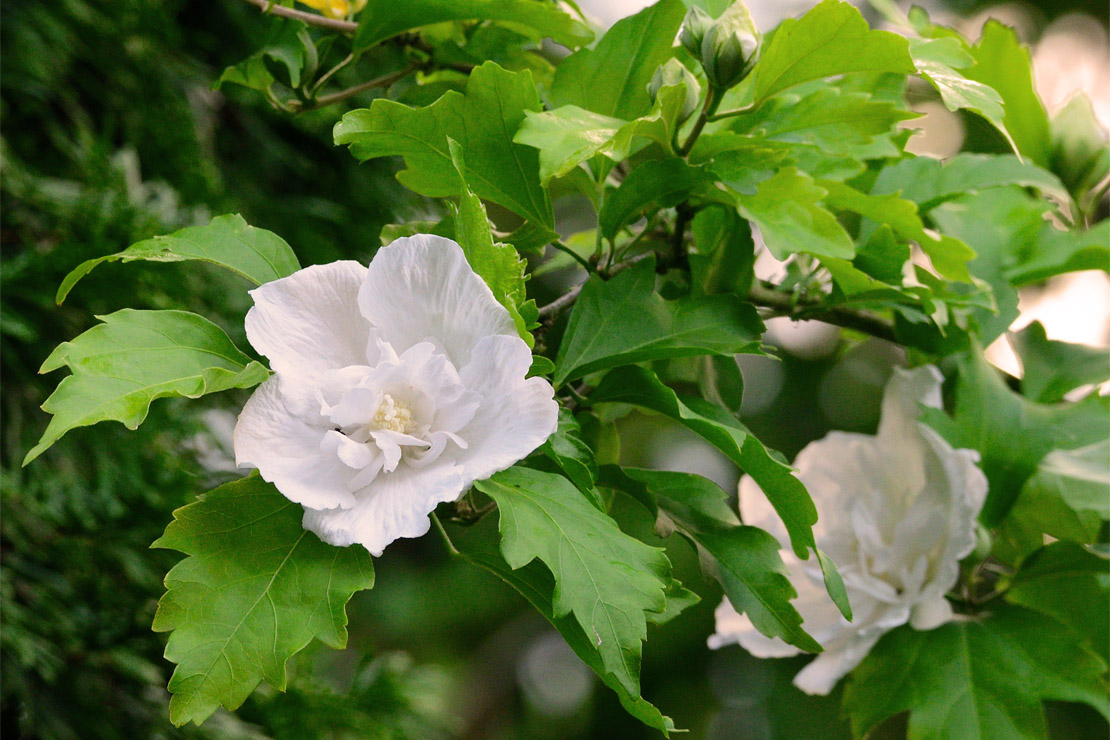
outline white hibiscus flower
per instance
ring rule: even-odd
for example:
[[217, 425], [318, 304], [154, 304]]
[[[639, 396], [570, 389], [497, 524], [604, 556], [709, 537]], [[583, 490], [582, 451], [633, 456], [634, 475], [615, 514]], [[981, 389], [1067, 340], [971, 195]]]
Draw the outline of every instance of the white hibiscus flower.
[[[910, 371], [896, 370], [885, 391], [880, 427], [876, 436], [834, 432], [802, 449], [794, 463], [809, 491], [820, 516], [814, 532], [818, 547], [830, 555], [842, 574], [854, 615], [852, 623], [844, 619], [825, 592], [819, 565], [792, 556], [785, 529], [760, 489], [747, 475], [740, 481], [740, 509], [744, 522], [765, 528], [780, 540], [789, 575], [800, 596], [794, 603], [804, 619], [804, 626], [826, 650], [796, 676], [794, 683], [809, 694], [827, 694], [843, 676], [857, 666], [884, 633], [908, 622], [916, 629], [932, 629], [951, 619], [953, 612], [944, 594], [957, 583], [959, 564], [976, 546], [976, 519], [986, 497], [987, 480], [977, 465], [978, 452], [953, 448], [933, 430], [918, 420], [921, 404], [939, 409], [941, 374], [932, 365]], [[797, 648], [759, 633], [746, 616], [738, 614], [727, 599], [716, 610], [716, 632], [708, 642], [713, 648], [737, 642], [757, 658], [786, 657], [800, 653]]]
[[556, 427], [558, 409], [551, 384], [541, 378], [525, 378], [533, 358], [509, 314], [469, 266], [459, 245], [445, 238], [425, 235], [399, 239], [379, 251], [368, 268], [351, 260], [310, 267], [250, 291], [255, 304], [246, 317], [247, 337], [255, 349], [268, 358], [275, 374], [255, 391], [240, 415], [233, 435], [238, 466], [258, 468], [261, 476], [306, 510], [302, 524], [327, 542], [340, 547], [359, 543], [376, 556], [396, 538], [422, 536], [430, 528], [429, 513], [441, 502], [457, 500], [470, 485], [514, 464], [543, 443]]

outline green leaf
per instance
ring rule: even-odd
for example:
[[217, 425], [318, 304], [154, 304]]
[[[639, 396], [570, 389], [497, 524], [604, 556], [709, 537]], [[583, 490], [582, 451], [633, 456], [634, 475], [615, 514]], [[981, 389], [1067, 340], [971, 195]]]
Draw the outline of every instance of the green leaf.
[[1035, 321], [1021, 331], [1009, 334], [1010, 342], [1020, 358], [1023, 370], [1021, 389], [1024, 396], [1039, 403], [1054, 403], [1062, 400], [1067, 393], [1077, 388], [1091, 384], [1100, 384], [1110, 379], [1110, 355], [1105, 350], [1079, 344], [1074, 344], [1048, 339], [1042, 324]]
[[566, 613], [558, 614], [551, 598], [557, 585], [550, 571], [538, 562], [532, 562], [520, 568], [511, 568], [497, 547], [492, 525], [493, 517], [488, 517], [453, 539], [463, 557], [497, 576], [527, 599], [560, 633], [577, 656], [593, 670], [609, 688], [616, 693], [622, 705], [629, 714], [668, 737], [675, 727], [671, 719], [662, 715], [658, 709], [635, 693], [628, 692], [617, 677], [606, 668], [594, 640], [585, 633], [574, 616]]
[[930, 631], [917, 631], [905, 626], [887, 633], [852, 675], [843, 699], [856, 738], [865, 736], [883, 720], [901, 712], [909, 711], [908, 740], [1048, 740], [1042, 702], [1049, 699], [1085, 703], [1107, 716], [1105, 662], [1093, 652], [1077, 644], [1073, 636], [1057, 622], [1037, 613], [1011, 606], [998, 609], [986, 619], [952, 622]]
[[1038, 550], [1025, 560], [1005, 594], [1006, 601], [1047, 615], [1072, 628], [1080, 638], [1090, 643], [1100, 655], [1105, 657], [1110, 651], [1110, 611], [1106, 607], [1110, 593], [1110, 564], [1105, 557], [1093, 553], [1081, 545], [1069, 542], [1055, 542]]
[[776, 31], [754, 70], [754, 101], [757, 106], [776, 93], [803, 82], [853, 72], [878, 72], [911, 74], [915, 71], [906, 39], [890, 32], [871, 30], [857, 9], [847, 3], [836, 0], [824, 0], [799, 19], [786, 19]]
[[912, 39], [910, 43], [911, 53], [919, 74], [931, 83], [938, 92], [945, 107], [951, 111], [968, 110], [978, 114], [994, 126], [1016, 150], [1017, 148], [1004, 124], [1004, 109], [1002, 97], [990, 86], [967, 78], [956, 70], [974, 65], [974, 59], [965, 49], [965, 45], [958, 38], [946, 37], [935, 39]]
[[659, 144], [667, 154], [672, 151], [672, 140], [687, 97], [685, 82], [661, 87], [649, 113], [630, 121], [600, 114], [571, 105], [540, 113], [529, 113], [513, 140], [540, 149], [540, 173], [543, 181], [566, 175], [584, 162], [598, 155], [604, 156], [613, 162], [621, 162], [653, 141]]
[[655, 4], [615, 23], [593, 49], [581, 49], [563, 60], [558, 66], [550, 93], [552, 108], [573, 105], [599, 114], [629, 121], [646, 114], [652, 106], [648, 86], [657, 68], [671, 56], [673, 43], [685, 13], [685, 7], [680, 0], [660, 0]]
[[414, 108], [386, 99], [375, 100], [370, 108], [350, 111], [334, 126], [335, 145], [349, 145], [353, 155], [361, 161], [384, 156], [403, 156], [407, 167], [396, 176], [406, 187], [429, 197], [450, 197], [458, 194], [457, 176], [447, 143], [448, 136], [460, 143], [467, 155], [466, 180], [476, 195], [505, 207], [540, 226], [551, 228], [554, 219], [548, 194], [540, 187], [538, 155], [533, 148], [513, 143], [513, 136], [525, 117], [525, 111], [541, 111], [541, 104], [530, 72], [512, 73], [489, 61], [471, 72], [465, 95], [450, 90], [428, 107]]
[[823, 86], [803, 94], [793, 93], [780, 95], [750, 114], [737, 117], [731, 128], [735, 132], [777, 141], [815, 146], [827, 154], [849, 156], [859, 159], [873, 159], [896, 156], [900, 153], [890, 136], [899, 122], [917, 117], [917, 113], [907, 111], [888, 101], [876, 99], [867, 93], [843, 91], [837, 87]]
[[1066, 189], [1054, 174], [1012, 155], [995, 155], [962, 153], [944, 162], [930, 157], [915, 157], [906, 159], [881, 171], [872, 190], [872, 194], [879, 195], [900, 193], [903, 198], [917, 202], [923, 214], [945, 201], [979, 191], [1011, 185], [1034, 188], [1063, 201], [1068, 197]]
[[1110, 263], [1110, 219], [1104, 219], [1089, 229], [1061, 230], [1049, 223], [1042, 223], [1034, 238], [1027, 239], [1023, 249], [1019, 250], [1020, 262], [1005, 269], [1005, 276], [1015, 287], [1040, 282], [1057, 275], [1084, 270], [1098, 270], [1105, 271]]
[[263, 46], [245, 61], [225, 69], [213, 87], [218, 90], [227, 81], [264, 92], [268, 92], [276, 77], [280, 82], [293, 88], [301, 87], [303, 76], [310, 75], [315, 71], [316, 59], [316, 50], [305, 23], [296, 19], [275, 18]]
[[1053, 148], [1051, 171], [1058, 173], [1083, 211], [1087, 212], [1093, 205], [1087, 195], [1097, 191], [1096, 187], [1110, 172], [1110, 149], [1108, 145], [1108, 132], [1103, 128], [1094, 112], [1092, 104], [1087, 95], [1080, 93], [1072, 96], [1065, 106], [1051, 119], [1050, 126]]
[[820, 652], [822, 648], [802, 627], [802, 618], [790, 601], [798, 596], [789, 579], [779, 551], [781, 545], [772, 535], [756, 527], [741, 525], [727, 504], [728, 495], [712, 481], [695, 474], [625, 468], [622, 474], [644, 487], [644, 493], [652, 498], [657, 507], [685, 536], [705, 550], [719, 565], [718, 577], [732, 605], [739, 611], [747, 614], [757, 629], [768, 636], [778, 637], [809, 652]]
[[100, 264], [115, 261], [129, 262], [139, 260], [158, 262], [176, 262], [197, 260], [220, 265], [258, 285], [287, 276], [301, 268], [290, 246], [274, 233], [250, 226], [237, 214], [214, 217], [208, 225], [188, 227], [169, 235], [159, 236], [134, 244], [122, 252], [88, 260], [77, 267], [65, 277], [57, 292], [56, 301], [60, 304], [79, 280]]
[[539, 558], [551, 571], [556, 583], [553, 595], [553, 613], [560, 618], [572, 612], [585, 634], [594, 640], [605, 670], [613, 675], [630, 696], [638, 696], [642, 642], [646, 637], [647, 613], [662, 613], [666, 608], [664, 591], [670, 579], [670, 564], [663, 552], [622, 533], [613, 520], [589, 503], [566, 478], [517, 466], [474, 485], [496, 502], [500, 513], [501, 549], [509, 565], [516, 570]]
[[713, 182], [717, 175], [707, 167], [691, 165], [684, 159], [675, 157], [663, 159], [648, 159], [634, 168], [624, 179], [618, 188], [607, 192], [599, 216], [599, 225], [605, 238], [612, 240], [625, 225], [633, 220], [646, 209], [671, 207], [677, 205], [698, 187]]
[[964, 71], [964, 77], [988, 85], [1000, 95], [1005, 107], [1004, 124], [1019, 152], [1041, 166], [1047, 167], [1050, 161], [1051, 145], [1048, 116], [1035, 91], [1029, 51], [1020, 44], [1014, 30], [992, 19], [984, 25], [979, 41], [970, 51], [976, 64]]
[[372, 0], [360, 16], [360, 24], [354, 40], [356, 50], [368, 48], [390, 37], [428, 25], [453, 21], [498, 21], [505, 22], [516, 28], [523, 27], [571, 48], [591, 42], [593, 34], [587, 26], [555, 6], [530, 0], [406, 0], [399, 2], [392, 0]]
[[584, 492], [592, 491], [598, 477], [598, 466], [593, 452], [582, 438], [580, 425], [569, 410], [560, 407], [557, 428], [554, 434], [540, 448], [544, 455], [556, 463], [579, 489]]
[[974, 250], [954, 237], [934, 234], [927, 231], [918, 213], [917, 204], [894, 195], [868, 195], [836, 181], [822, 180], [817, 184], [828, 192], [824, 204], [835, 209], [852, 211], [878, 224], [886, 225], [903, 239], [917, 242], [928, 256], [938, 273], [949, 279], [970, 282], [971, 278], [967, 268], [967, 262], [976, 256]]
[[181, 311], [145, 311], [126, 309], [98, 318], [103, 322], [68, 342], [61, 343], [44, 362], [39, 372], [48, 372], [67, 366], [71, 371], [41, 407], [53, 416], [40, 441], [28, 452], [22, 464], [26, 466], [70, 430], [108, 420], [119, 421], [133, 430], [145, 419], [151, 402], [160, 397], [181, 396], [191, 398], [231, 388], [250, 388], [266, 379], [270, 371], [240, 351], [219, 327], [199, 315]]
[[851, 259], [855, 252], [852, 239], [832, 214], [819, 205], [828, 193], [825, 189], [816, 185], [814, 179], [792, 167], [785, 167], [769, 179], [760, 183], [755, 195], [737, 194], [736, 199], [740, 213], [758, 226], [768, 249], [780, 260], [794, 253], [805, 252], [824, 257]]
[[335, 648], [344, 648], [347, 639], [345, 605], [355, 591], [372, 588], [374, 579], [371, 559], [362, 547], [340, 548], [329, 546], [301, 527], [302, 509], [257, 476], [226, 484], [202, 496], [198, 501], [174, 512], [175, 519], [152, 547], [176, 550], [189, 555], [166, 574], [166, 594], [160, 599], [153, 630], [171, 632], [164, 657], [178, 665], [169, 683], [171, 721], [179, 726], [191, 721], [200, 724], [220, 706], [235, 710], [263, 679], [280, 691], [286, 687], [286, 662], [315, 638]]
[[509, 312], [520, 335], [530, 347], [534, 346], [534, 340], [521, 313], [520, 306], [526, 301], [525, 276], [525, 264], [513, 246], [494, 242], [486, 210], [480, 199], [470, 189], [465, 179], [466, 170], [463, 150], [455, 140], [448, 137], [448, 146], [460, 185], [460, 204], [455, 220], [455, 236], [463, 251], [470, 266], [486, 283], [495, 297]]
[[680, 398], [651, 372], [641, 367], [631, 366], [610, 371], [589, 397], [591, 403], [627, 403], [660, 413], [680, 423], [706, 439], [754, 479], [765, 493], [786, 526], [795, 553], [804, 560], [808, 555], [808, 549], [815, 547], [812, 528], [817, 519], [817, 512], [804, 486], [789, 466], [772, 455], [755, 436], [727, 412], [700, 399], [687, 397]]
[[1053, 491], [1073, 510], [1080, 513], [1090, 512], [1103, 520], [1110, 520], [1110, 446], [1110, 440], [1103, 439], [1088, 445], [1070, 450], [1054, 450], [1045, 455], [1037, 467], [1036, 472], [1025, 484], [1025, 489], [1036, 488]]
[[923, 420], [932, 426], [955, 447], [975, 449], [981, 453], [980, 465], [989, 482], [989, 492], [980, 518], [989, 528], [998, 525], [1010, 510], [1027, 480], [1034, 474], [1040, 461], [1054, 449], [1072, 450], [1106, 439], [1106, 415], [1110, 407], [1110, 399], [1091, 397], [1080, 403], [1056, 406], [1048, 406], [1032, 403], [1009, 389], [995, 369], [985, 359], [979, 350], [974, 348], [961, 359], [954, 415], [951, 419], [941, 409], [923, 409]]
[[753, 306], [732, 295], [709, 296], [701, 298], [686, 297], [666, 302], [655, 290], [655, 260], [650, 257], [638, 262], [607, 282], [593, 275], [585, 285], [577, 300], [559, 348], [554, 379], [555, 386], [602, 369], [656, 359], [714, 354], [758, 353], [763, 326]]
[[623, 161], [635, 150], [633, 141], [636, 125], [620, 119], [591, 112], [573, 105], [566, 105], [551, 111], [528, 114], [513, 141], [538, 149], [540, 154], [540, 178], [545, 183], [553, 177], [562, 177], [582, 163], [600, 154], [615, 162]]

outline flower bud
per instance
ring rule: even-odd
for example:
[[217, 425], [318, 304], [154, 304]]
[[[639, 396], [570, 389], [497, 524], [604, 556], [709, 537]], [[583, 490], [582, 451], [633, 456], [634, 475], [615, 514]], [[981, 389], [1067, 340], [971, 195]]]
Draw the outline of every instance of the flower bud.
[[683, 47], [696, 58], [700, 56], [703, 39], [706, 33], [714, 23], [714, 19], [698, 6], [692, 6], [686, 14], [679, 36], [679, 40]]
[[683, 106], [678, 117], [679, 122], [685, 121], [697, 108], [700, 94], [700, 85], [696, 77], [680, 62], [676, 58], [672, 58], [657, 69], [648, 87], [649, 93], [653, 101], [657, 98], [663, 88], [683, 85], [685, 90]]
[[749, 72], [757, 59], [761, 41], [761, 37], [745, 4], [740, 0], [736, 0], [712, 25], [704, 34], [700, 50], [702, 65], [711, 83], [722, 88], [728, 88], [740, 82]]

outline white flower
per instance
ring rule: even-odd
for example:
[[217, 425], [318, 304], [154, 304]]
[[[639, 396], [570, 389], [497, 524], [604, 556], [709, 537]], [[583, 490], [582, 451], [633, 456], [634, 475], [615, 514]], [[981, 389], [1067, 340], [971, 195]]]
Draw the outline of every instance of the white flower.
[[[910, 371], [896, 370], [885, 391], [880, 427], [876, 436], [834, 432], [804, 448], [794, 464], [813, 499], [820, 517], [814, 531], [817, 544], [840, 568], [854, 615], [852, 623], [843, 618], [826, 593], [818, 564], [792, 556], [785, 529], [757, 485], [746, 475], [739, 485], [742, 520], [770, 531], [783, 543], [782, 555], [799, 596], [794, 603], [804, 619], [803, 625], [826, 650], [796, 676], [794, 683], [809, 694], [827, 694], [843, 676], [857, 666], [884, 633], [908, 622], [916, 629], [933, 629], [952, 618], [952, 609], [944, 595], [958, 579], [958, 562], [973, 551], [976, 543], [976, 519], [986, 496], [987, 480], [977, 465], [977, 452], [953, 448], [929, 427], [918, 421], [921, 404], [939, 409], [941, 374], [929, 365]], [[757, 658], [786, 657], [801, 652], [780, 639], [761, 635], [746, 616], [738, 614], [727, 599], [716, 610], [716, 633], [708, 640], [711, 648], [737, 642]]]
[[248, 340], [269, 361], [275, 374], [255, 391], [240, 415], [233, 437], [237, 465], [258, 468], [262, 477], [306, 510], [302, 524], [330, 544], [344, 546], [359, 543], [376, 556], [396, 538], [422, 536], [430, 527], [428, 515], [439, 503], [456, 500], [472, 483], [507, 468], [541, 445], [556, 428], [558, 410], [550, 383], [541, 378], [525, 379], [532, 357], [508, 313], [469, 266], [459, 245], [445, 238], [425, 235], [399, 239], [379, 251], [368, 268], [350, 260], [310, 267], [250, 291], [255, 304], [245, 317]]

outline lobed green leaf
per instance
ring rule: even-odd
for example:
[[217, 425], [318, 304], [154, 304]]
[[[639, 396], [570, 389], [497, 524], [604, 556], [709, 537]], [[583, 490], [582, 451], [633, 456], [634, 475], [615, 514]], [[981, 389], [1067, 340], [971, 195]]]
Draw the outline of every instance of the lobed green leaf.
[[239, 214], [214, 217], [208, 225], [188, 227], [169, 235], [159, 236], [137, 243], [118, 253], [88, 260], [77, 267], [64, 278], [57, 292], [56, 301], [61, 304], [77, 282], [100, 264], [115, 261], [128, 262], [140, 260], [158, 262], [204, 261], [224, 267], [258, 285], [287, 276], [300, 269], [296, 256], [286, 242], [274, 233], [248, 225]]
[[347, 639], [345, 605], [354, 592], [374, 586], [372, 560], [362, 547], [338, 548], [325, 544], [301, 526], [302, 508], [281, 495], [272, 485], [255, 476], [222, 485], [174, 513], [174, 520], [152, 547], [177, 550], [188, 555], [165, 576], [167, 592], [159, 602], [153, 630], [171, 632], [164, 656], [177, 665], [169, 684], [171, 721], [179, 726], [191, 721], [200, 724], [220, 706], [235, 710], [263, 679], [280, 691], [286, 687], [286, 662], [315, 638], [334, 648], [344, 648]]
[[98, 318], [103, 322], [56, 348], [39, 369], [44, 373], [67, 366], [71, 371], [41, 407], [53, 416], [40, 441], [26, 454], [23, 465], [32, 461], [70, 430], [108, 420], [118, 421], [133, 430], [145, 419], [151, 402], [160, 397], [179, 396], [191, 398], [232, 388], [249, 388], [268, 378], [269, 370], [239, 350], [222, 329], [203, 317], [188, 312], [165, 310], [151, 311], [126, 309]]

